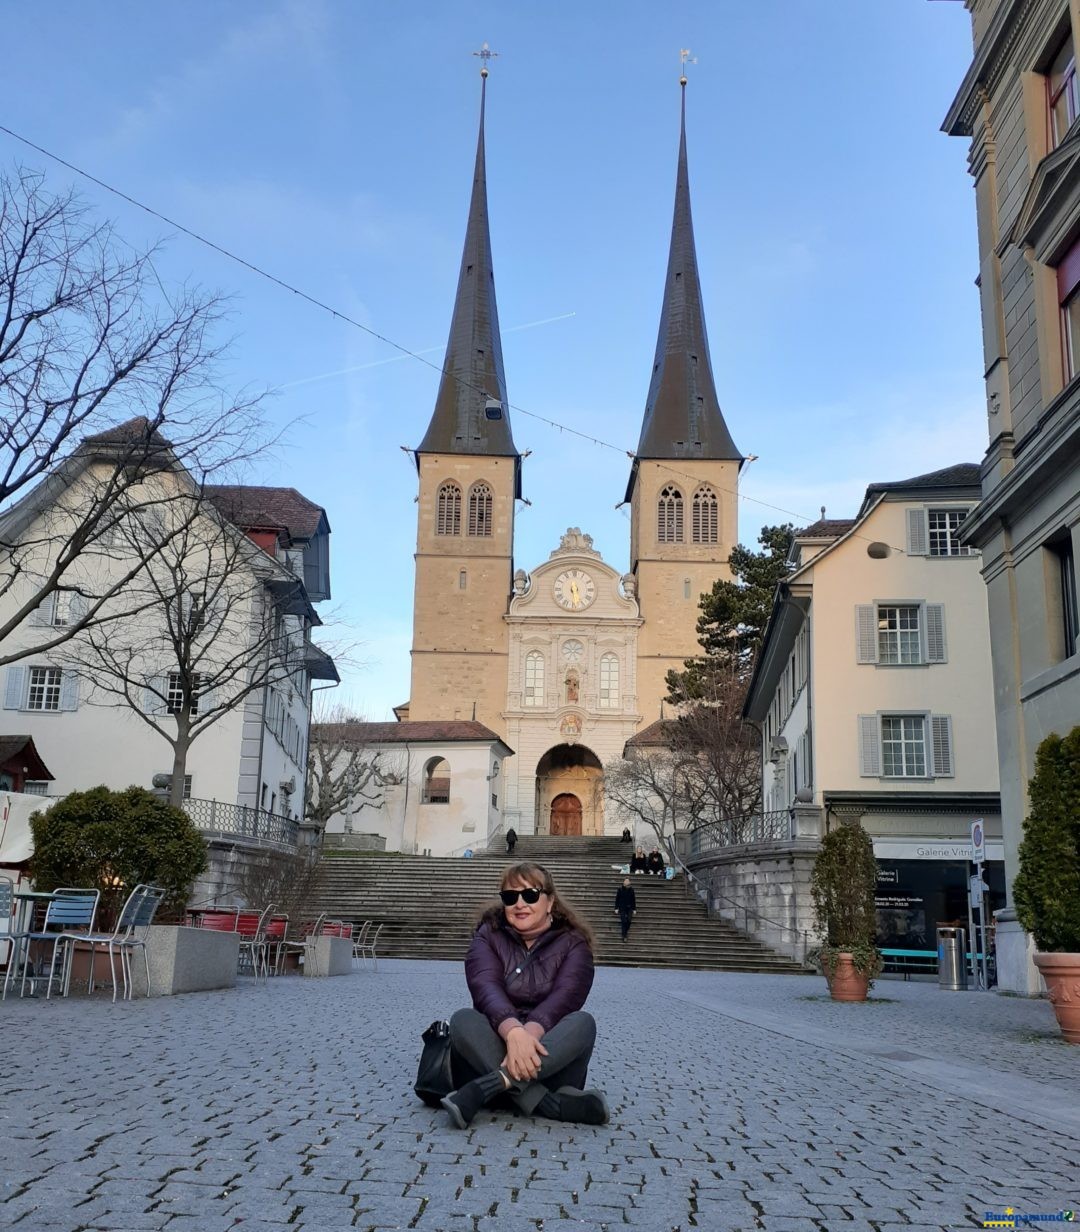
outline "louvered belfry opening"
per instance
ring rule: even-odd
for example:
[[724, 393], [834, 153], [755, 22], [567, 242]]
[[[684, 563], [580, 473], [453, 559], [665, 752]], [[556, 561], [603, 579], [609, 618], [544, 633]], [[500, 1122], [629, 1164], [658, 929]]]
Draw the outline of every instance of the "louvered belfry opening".
[[461, 510], [462, 496], [460, 487], [455, 483], [449, 482], [442, 485], [438, 490], [437, 501], [436, 534], [441, 535], [459, 535], [461, 528]]
[[657, 537], [659, 543], [681, 543], [683, 539], [683, 497], [681, 491], [672, 484], [662, 489], [658, 502], [658, 514]]
[[709, 486], [703, 486], [695, 492], [693, 500], [692, 523], [692, 537], [694, 543], [703, 544], [718, 543], [718, 502], [715, 492]]
[[468, 523], [468, 535], [473, 536], [490, 537], [493, 532], [493, 501], [491, 488], [484, 482], [474, 484], [469, 494]]

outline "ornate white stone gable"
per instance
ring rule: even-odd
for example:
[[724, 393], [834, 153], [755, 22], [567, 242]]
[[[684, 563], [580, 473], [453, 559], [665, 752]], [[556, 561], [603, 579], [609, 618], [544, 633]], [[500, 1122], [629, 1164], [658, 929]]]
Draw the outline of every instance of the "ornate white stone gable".
[[564, 554], [579, 555], [590, 555], [600, 560], [601, 554], [593, 548], [593, 540], [591, 536], [582, 532], [579, 527], [570, 527], [561, 537], [559, 547], [550, 553], [551, 559]]
[[639, 613], [632, 574], [622, 575], [604, 562], [599, 552], [592, 547], [592, 537], [574, 526], [561, 536], [559, 547], [552, 551], [548, 559], [529, 574], [520, 568], [514, 575], [514, 595], [510, 603], [509, 616], [557, 616], [561, 619], [577, 620], [599, 617], [637, 620]]

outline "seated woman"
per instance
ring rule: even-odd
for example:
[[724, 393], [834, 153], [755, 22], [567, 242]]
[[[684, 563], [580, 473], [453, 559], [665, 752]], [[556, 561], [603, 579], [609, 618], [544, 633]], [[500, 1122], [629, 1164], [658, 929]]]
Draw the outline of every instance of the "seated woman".
[[653, 848], [647, 859], [647, 872], [652, 875], [665, 876], [666, 864], [663, 856], [658, 848]]
[[647, 859], [643, 848], [637, 847], [630, 862], [629, 868], [630, 874], [645, 874], [647, 871]]
[[466, 957], [465, 972], [474, 1008], [458, 1010], [449, 1022], [454, 1073], [469, 1080], [441, 1100], [455, 1126], [465, 1129], [480, 1109], [505, 1093], [522, 1112], [573, 1122], [605, 1125], [609, 1116], [606, 1098], [599, 1090], [583, 1090], [596, 1032], [595, 1021], [582, 1010], [594, 977], [591, 931], [558, 896], [548, 871], [538, 864], [523, 862], [506, 869], [500, 884], [500, 903], [484, 911]]

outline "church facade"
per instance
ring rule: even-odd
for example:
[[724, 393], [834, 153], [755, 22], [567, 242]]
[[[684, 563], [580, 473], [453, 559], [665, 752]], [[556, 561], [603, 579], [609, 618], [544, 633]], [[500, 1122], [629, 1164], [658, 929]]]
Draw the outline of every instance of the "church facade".
[[[514, 518], [523, 483], [523, 461], [513, 441], [498, 319], [488, 219], [484, 125], [485, 75], [468, 223], [443, 372], [430, 425], [415, 452], [419, 483], [410, 701], [396, 711], [402, 723], [478, 722], [514, 753], [493, 764], [491, 800], [497, 800], [497, 829], [575, 835], [619, 833], [624, 821], [604, 811], [604, 767], [621, 757], [627, 739], [660, 716], [666, 675], [698, 651], [696, 630], [700, 595], [728, 573], [728, 554], [737, 541], [737, 483], [743, 460], [723, 420], [711, 367], [692, 224], [686, 142], [684, 78], [674, 214], [656, 350], [651, 370], [642, 365], [647, 394], [640, 437], [624, 497], [630, 508], [630, 570], [624, 574], [604, 561], [578, 527], [564, 532], [548, 559], [529, 570], [514, 567]], [[436, 849], [447, 854], [461, 849], [461, 835], [448, 833]]]

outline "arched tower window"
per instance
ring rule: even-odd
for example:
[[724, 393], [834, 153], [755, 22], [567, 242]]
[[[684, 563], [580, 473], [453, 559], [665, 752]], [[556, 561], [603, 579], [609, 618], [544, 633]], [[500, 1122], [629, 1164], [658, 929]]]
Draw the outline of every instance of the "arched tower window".
[[468, 517], [468, 535], [490, 537], [493, 532], [493, 503], [491, 487], [481, 481], [472, 487], [469, 494]]
[[683, 539], [683, 497], [681, 491], [673, 485], [668, 485], [661, 491], [658, 503], [657, 539], [661, 543], [681, 543]]
[[608, 653], [601, 657], [599, 667], [599, 692], [598, 703], [600, 708], [607, 708], [614, 709], [619, 707], [619, 660], [616, 654]]
[[544, 699], [544, 686], [545, 664], [543, 654], [539, 651], [529, 651], [525, 660], [524, 692], [523, 699], [525, 707], [538, 707], [543, 705]]
[[456, 483], [446, 482], [438, 488], [437, 501], [436, 535], [461, 535], [461, 489]]
[[451, 770], [448, 762], [441, 758], [432, 758], [427, 764], [424, 772], [422, 802], [429, 804], [448, 804], [450, 799]]
[[696, 491], [693, 498], [692, 517], [692, 542], [700, 544], [713, 544], [718, 542], [718, 504], [715, 492], [709, 486], [703, 486]]

